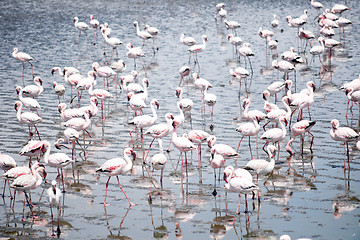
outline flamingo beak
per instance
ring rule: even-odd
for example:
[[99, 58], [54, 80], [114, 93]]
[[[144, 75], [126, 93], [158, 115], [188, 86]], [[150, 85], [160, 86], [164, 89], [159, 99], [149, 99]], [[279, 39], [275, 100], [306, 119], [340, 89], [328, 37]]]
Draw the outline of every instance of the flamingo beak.
[[263, 95], [263, 99], [266, 100], [266, 98], [265, 94], [261, 94]]
[[155, 103], [157, 107], [158, 110], [159, 108], [159, 104], [160, 103], [156, 102]]
[[150, 82], [146, 81], [146, 86], [149, 87], [149, 83]]
[[14, 108], [17, 112], [18, 108], [17, 110], [18, 107], [18, 106], [19, 105], [15, 104]]
[[39, 82], [41, 86], [43, 83], [41, 79], [39, 77]]
[[131, 151], [131, 155], [132, 155], [134, 161], [136, 158], [136, 153], [133, 151]]
[[246, 106], [246, 102], [244, 102], [242, 106], [243, 106], [244, 110]]
[[227, 176], [224, 172], [223, 176], [223, 180], [227, 183], [228, 183], [227, 178]]

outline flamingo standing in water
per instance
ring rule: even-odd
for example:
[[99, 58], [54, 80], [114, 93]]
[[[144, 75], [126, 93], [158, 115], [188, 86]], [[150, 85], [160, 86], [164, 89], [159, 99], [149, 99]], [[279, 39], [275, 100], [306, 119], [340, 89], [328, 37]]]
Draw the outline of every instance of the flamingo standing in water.
[[[293, 125], [292, 128], [292, 132], [291, 130], [292, 137], [289, 141], [286, 146], [286, 150], [292, 157], [293, 153], [290, 146], [297, 136], [302, 135], [307, 132], [312, 136], [312, 138], [310, 146], [310, 150], [312, 153], [312, 148], [314, 136], [310, 133], [310, 129], [314, 126], [316, 122], [315, 121], [307, 120], [301, 120]], [[303, 144], [302, 146], [302, 152], [303, 150]]]
[[[5, 173], [11, 169], [15, 168], [16, 167], [16, 163], [14, 159], [9, 155], [5, 154], [2, 154], [0, 151], [0, 169], [4, 170]], [[9, 182], [9, 180], [5, 178], [4, 187], [2, 197], [4, 198], [5, 196], [6, 182]], [[11, 191], [10, 194], [10, 195], [12, 199]]]
[[40, 77], [35, 77], [34, 80], [35, 85], [28, 85], [23, 88], [23, 95], [27, 96], [25, 97], [30, 97], [34, 98], [39, 97], [39, 95], [43, 92], [42, 81]]
[[157, 35], [159, 34], [159, 30], [155, 27], [150, 26], [146, 24], [145, 23], [144, 30], [149, 33], [153, 36], [153, 44], [155, 47], [155, 41], [156, 43], [156, 50], [158, 51], [159, 49], [157, 39]]
[[213, 158], [211, 159], [210, 160], [211, 167], [214, 169], [214, 189], [212, 193], [213, 196], [215, 196], [217, 195], [216, 186], [216, 169], [219, 169], [219, 172], [218, 181], [220, 185], [220, 177], [221, 169], [225, 164], [226, 166], [226, 162], [222, 155], [218, 154], [215, 154]]
[[180, 78], [179, 87], [181, 87], [183, 82], [183, 80], [185, 76], [189, 76], [191, 71], [191, 68], [189, 66], [186, 65], [182, 66], [179, 70]]
[[108, 86], [108, 79], [111, 77], [113, 77], [115, 82], [118, 84], [115, 77], [116, 75], [116, 73], [111, 67], [107, 66], [100, 66], [98, 62], [94, 62], [92, 65], [92, 67], [96, 73], [99, 77], [103, 77], [104, 79], [104, 89], [105, 87], [105, 80], [106, 80]]
[[[258, 136], [259, 130], [260, 130], [259, 119], [255, 118], [254, 118], [251, 123], [244, 123], [240, 125], [240, 126], [236, 128], [236, 131], [240, 133], [242, 137], [241, 138], [238, 144], [237, 153], [239, 150], [241, 142], [245, 136], [248, 136], [249, 138], [249, 147], [251, 155], [251, 159], [253, 159], [253, 157], [251, 147], [250, 137], [255, 135]], [[256, 140], [256, 142], [258, 142], [258, 138]]]
[[187, 37], [186, 38], [183, 32], [180, 36], [180, 42], [185, 45], [188, 46], [192, 46], [196, 44], [197, 42], [194, 38], [189, 36]]
[[282, 141], [285, 139], [286, 133], [287, 132], [285, 127], [284, 125], [284, 121], [287, 125], [287, 122], [286, 117], [282, 117], [278, 119], [280, 127], [281, 128], [274, 128], [270, 129], [263, 133], [260, 137], [261, 140], [265, 140], [266, 142], [263, 147], [263, 149], [266, 153], [265, 147], [271, 142], [275, 144], [276, 143], [278, 143], [278, 148], [280, 152], [280, 141]]
[[32, 75], [34, 78], [33, 68], [33, 64], [30, 62], [34, 60], [29, 54], [23, 52], [19, 52], [18, 48], [14, 48], [12, 54], [13, 57], [21, 62], [22, 62], [23, 66], [23, 70], [22, 75], [23, 86], [25, 86], [24, 81], [24, 77], [25, 63], [27, 62], [31, 65]]
[[237, 34], [236, 29], [241, 27], [241, 24], [236, 21], [232, 21], [224, 20], [226, 30], [227, 29], [231, 29], [234, 35], [236, 36]]
[[79, 22], [79, 21], [78, 17], [74, 17], [74, 25], [79, 31], [79, 36], [77, 42], [76, 40], [76, 44], [78, 44], [80, 39], [81, 33], [81, 32], [85, 32], [84, 33], [86, 37], [87, 42], [88, 40], [86, 31], [90, 29], [90, 27], [84, 22]]
[[[87, 113], [84, 113], [82, 117], [73, 118], [64, 123], [63, 124], [64, 127], [69, 127], [74, 129], [77, 131], [83, 131], [88, 133], [89, 136], [90, 134], [86, 129], [90, 127], [91, 123], [91, 119], [90, 121], [89, 116]], [[85, 140], [85, 134], [84, 136], [84, 142]]]
[[176, 95], [179, 99], [180, 104], [182, 112], [189, 112], [190, 116], [190, 122], [191, 120], [191, 109], [193, 108], [193, 104], [194, 104], [192, 100], [188, 98], [183, 98], [183, 89], [181, 87], [177, 87], [179, 88], [176, 88]]
[[56, 187], [56, 182], [54, 179], [52, 182], [52, 186], [49, 188], [48, 188], [46, 192], [47, 194], [50, 208], [52, 221], [52, 236], [55, 236], [55, 232], [53, 226], [53, 222], [54, 222], [53, 218], [53, 214], [52, 207], [56, 207], [58, 211], [58, 219], [57, 221], [58, 223], [56, 232], [59, 237], [61, 233], [60, 226], [60, 205], [61, 207], [60, 200], [62, 194], [59, 188]]
[[201, 162], [201, 143], [206, 141], [207, 139], [210, 135], [206, 132], [202, 130], [191, 130], [187, 135], [188, 139], [195, 144], [198, 144], [198, 148], [197, 146], [198, 152], [198, 166], [200, 169], [202, 165]]
[[118, 53], [117, 48], [118, 47], [124, 43], [119, 39], [115, 37], [111, 37], [109, 38], [105, 33], [106, 30], [104, 28], [102, 31], [102, 35], [105, 41], [105, 43], [111, 47], [112, 47], [113, 51], [112, 49], [112, 54], [110, 58], [107, 62], [107, 64], [110, 62], [114, 54], [115, 49], [116, 50], [116, 54], [118, 57]]
[[273, 68], [274, 68], [282, 72], [284, 72], [284, 80], [288, 80], [289, 76], [289, 72], [295, 71], [295, 80], [296, 78], [296, 70], [295, 66], [291, 63], [287, 61], [281, 61], [273, 60], [272, 64]]
[[39, 155], [45, 152], [46, 152], [46, 147], [44, 143], [44, 141], [30, 140], [21, 150], [19, 153], [20, 156], [26, 156], [30, 157], [29, 166], [30, 168], [31, 166], [31, 158], [33, 157], [37, 157], [37, 160], [39, 160]]
[[242, 105], [244, 109], [243, 116], [246, 120], [251, 121], [256, 118], [262, 120], [265, 118], [266, 114], [256, 109], [248, 111], [251, 103], [250, 99], [246, 98], [243, 101], [243, 105]]
[[[140, 128], [141, 133], [142, 145], [144, 145], [143, 138], [143, 128], [152, 126], [153, 125], [154, 125], [157, 120], [157, 115], [156, 110], [154, 106], [156, 106], [158, 110], [159, 106], [159, 104], [156, 99], [152, 99], [150, 103], [150, 105], [153, 116], [148, 115], [144, 115], [138, 116], [132, 119], [129, 123], [131, 125], [135, 125], [136, 128], [135, 128], [129, 132], [131, 139], [132, 139], [131, 133], [137, 128]], [[133, 144], [134, 146], [134, 141]]]
[[208, 40], [206, 35], [202, 35], [202, 44], [196, 45], [191, 46], [188, 50], [190, 54], [189, 57], [189, 64], [191, 59], [191, 58], [194, 54], [194, 61], [195, 65], [198, 64], [199, 71], [200, 73], [200, 67], [197, 55], [200, 52], [204, 51], [206, 47], [206, 44], [207, 40]]
[[140, 59], [139, 60], [143, 68], [144, 69], [145, 69], [144, 65], [141, 59], [144, 55], [144, 53], [141, 47], [132, 47], [134, 46], [130, 43], [129, 42], [126, 46], [127, 50], [128, 50], [127, 55], [128, 58], [133, 58], [134, 60], [134, 69], [136, 69], [136, 59]]
[[[152, 157], [151, 164], [153, 168], [153, 173], [155, 169], [156, 170], [161, 170], [161, 175], [160, 179], [161, 189], [163, 185], [163, 171], [167, 162], [167, 158], [165, 154], [163, 152], [162, 139], [158, 138], [159, 149], [159, 153], [156, 154]], [[152, 175], [153, 175], [152, 173], [151, 177], [152, 179]]]
[[132, 161], [129, 156], [130, 153], [135, 161], [136, 155], [132, 148], [125, 148], [124, 151], [124, 159], [122, 158], [114, 158], [107, 161], [100, 167], [96, 170], [96, 172], [100, 172], [105, 174], [105, 175], [109, 176], [108, 180], [106, 184], [105, 197], [104, 202], [104, 206], [110, 205], [106, 203], [107, 191], [109, 182], [111, 177], [114, 176], [117, 178], [119, 187], [122, 191], [127, 199], [130, 205], [130, 207], [134, 205], [129, 199], [125, 192], [120, 184], [119, 178], [118, 175], [123, 175], [131, 170], [133, 165]]
[[[64, 130], [64, 134], [65, 140], [70, 146], [71, 143], [72, 147], [72, 159], [75, 160], [76, 160], [75, 149], [75, 143], [77, 143], [83, 151], [85, 158], [87, 155], [87, 154], [85, 150], [81, 144], [80, 144], [78, 140], [80, 136], [78, 131], [70, 127], [69, 127]], [[63, 142], [64, 140], [61, 138], [57, 140], [60, 142]], [[70, 149], [70, 147], [67, 148]]]
[[31, 110], [35, 110], [39, 116], [38, 109], [42, 109], [41, 108], [37, 100], [34, 99], [29, 97], [23, 97], [23, 88], [21, 86], [17, 86], [16, 89], [17, 93], [19, 97], [19, 99], [22, 103], [24, 105], [22, 106]]
[[226, 159], [239, 157], [239, 155], [231, 146], [224, 144], [215, 144], [216, 140], [216, 138], [214, 135], [210, 135], [207, 139], [208, 145], [211, 150], [210, 150], [212, 158], [213, 158], [215, 153], [221, 155]]
[[321, 55], [322, 55], [324, 51], [324, 43], [323, 39], [324, 39], [323, 37], [319, 37], [318, 39], [318, 43], [319, 41], [320, 45], [313, 46], [310, 50], [310, 54], [312, 54], [313, 58], [313, 71], [314, 73], [315, 57], [315, 56], [319, 56], [319, 60], [325, 70], [327, 70], [324, 64], [321, 60], [320, 54]]
[[96, 19], [94, 19], [93, 15], [90, 15], [90, 22], [89, 22], [92, 28], [93, 28], [94, 42], [93, 44], [96, 45], [96, 31], [100, 24], [98, 20]]
[[213, 107], [216, 103], [217, 99], [216, 95], [212, 93], [207, 93], [209, 87], [211, 87], [207, 84], [205, 88], [203, 96], [204, 100], [205, 103], [209, 106], [210, 116], [210, 122], [211, 120], [210, 128], [211, 132], [214, 128], [213, 123]]
[[32, 131], [32, 127], [34, 127], [39, 138], [41, 141], [40, 136], [36, 125], [39, 123], [40, 123], [44, 120], [39, 116], [31, 112], [22, 112], [23, 108], [23, 103], [20, 101], [16, 101], [15, 104], [15, 109], [17, 112], [17, 118], [20, 124], [27, 124], [29, 129], [29, 134], [30, 138], [31, 138], [33, 134]]
[[340, 125], [338, 120], [337, 119], [333, 119], [331, 122], [332, 128], [330, 131], [330, 135], [333, 140], [338, 141], [344, 142], [344, 148], [346, 155], [347, 153], [348, 167], [346, 167], [345, 162], [345, 158], [344, 161], [344, 169], [349, 168], [350, 168], [350, 164], [349, 149], [348, 142], [353, 141], [357, 141], [359, 137], [359, 134], [352, 129], [348, 127], [339, 127]]
[[276, 154], [276, 147], [273, 145], [269, 145], [268, 144], [266, 154], [267, 152], [270, 161], [267, 161], [263, 159], [253, 159], [248, 162], [244, 167], [245, 170], [252, 170], [256, 172], [257, 176], [257, 185], [258, 183], [259, 175], [266, 175], [272, 173], [273, 170], [275, 165], [275, 160], [274, 158]]
[[108, 99], [114, 97], [109, 92], [103, 89], [93, 89], [93, 85], [92, 84], [88, 90], [89, 94], [91, 97], [95, 97], [99, 100], [101, 101], [102, 105], [102, 119], [104, 122], [105, 118], [105, 110], [104, 101]]
[[351, 104], [350, 111], [352, 112], [353, 103], [359, 103], [360, 101], [360, 91], [358, 90], [354, 91], [354, 88], [352, 87], [348, 87], [345, 92], [348, 98], [346, 114], [346, 118], [350, 117], [349, 116], [348, 114], [349, 104], [351, 100], [352, 102], [352, 106]]
[[188, 180], [187, 163], [187, 159], [186, 152], [193, 150], [196, 150], [196, 146], [186, 137], [182, 136], [183, 137], [178, 137], [177, 134], [177, 129], [179, 125], [174, 120], [173, 124], [174, 130], [172, 134], [172, 143], [174, 147], [178, 149], [181, 153], [181, 160], [182, 158], [181, 165], [181, 183], [183, 179], [183, 152], [185, 155], [185, 163], [186, 173], [186, 177]]
[[65, 92], [65, 88], [64, 85], [60, 84], [58, 84], [55, 80], [53, 83], [53, 86], [55, 93], [58, 97], [59, 103], [61, 102], [60, 99], [61, 95], [63, 98], [63, 102], [65, 102], [64, 97]]
[[155, 49], [154, 47], [149, 40], [154, 37], [150, 33], [146, 31], [140, 31], [139, 25], [140, 24], [136, 21], [133, 22], [135, 29], [136, 27], [136, 30], [137, 36], [143, 40], [143, 44], [142, 47], [144, 47], [145, 43], [145, 41], [148, 41], [152, 48], [154, 52], [155, 55]]
[[[14, 180], [10, 187], [13, 188], [18, 191], [23, 191], [25, 195], [25, 197], [23, 203], [23, 210], [22, 221], [25, 221], [24, 215], [25, 207], [25, 199], [29, 205], [30, 210], [34, 219], [36, 218], [32, 210], [33, 206], [28, 197], [27, 192], [40, 186], [42, 182], [42, 178], [39, 172], [45, 172], [45, 168], [42, 166], [38, 164], [34, 164], [31, 168], [31, 174], [27, 174], [19, 176], [19, 177]], [[14, 202], [15, 204], [15, 200], [14, 198]]]

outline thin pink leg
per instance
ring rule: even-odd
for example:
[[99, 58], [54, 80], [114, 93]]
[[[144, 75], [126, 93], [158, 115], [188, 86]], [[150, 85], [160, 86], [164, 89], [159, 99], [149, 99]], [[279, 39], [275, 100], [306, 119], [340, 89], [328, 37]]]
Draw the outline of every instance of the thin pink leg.
[[122, 187], [120, 184], [120, 182], [118, 176], [116, 176], [118, 181], [118, 184], [120, 188], [124, 194], [128, 201], [130, 205], [131, 206], [133, 206], [136, 205], [132, 203], [127, 196]]

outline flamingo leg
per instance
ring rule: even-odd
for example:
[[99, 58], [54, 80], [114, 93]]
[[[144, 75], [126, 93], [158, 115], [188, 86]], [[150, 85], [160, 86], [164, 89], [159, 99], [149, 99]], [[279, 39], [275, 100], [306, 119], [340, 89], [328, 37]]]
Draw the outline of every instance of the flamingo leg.
[[151, 142], [147, 153], [145, 159], [143, 159], [143, 160], [146, 165], [148, 155], [151, 147], [155, 139], [154, 137], [153, 140]]
[[253, 156], [251, 148], [250, 135], [249, 137], [249, 147], [251, 155], [251, 159], [253, 159]]
[[131, 206], [133, 206], [136, 205], [132, 203], [127, 196], [122, 187], [120, 184], [120, 182], [118, 176], [116, 176], [118, 181], [118, 184], [120, 188], [124, 194], [128, 201], [130, 205]]
[[238, 148], [237, 148], [236, 152], [238, 152], [240, 147], [241, 141], [243, 140], [244, 136], [240, 139], [240, 140], [238, 144]]
[[104, 202], [104, 206], [109, 206], [109, 204], [106, 204], [106, 199], [107, 195], [108, 185], [111, 177], [110, 175], [106, 184], [105, 197]]

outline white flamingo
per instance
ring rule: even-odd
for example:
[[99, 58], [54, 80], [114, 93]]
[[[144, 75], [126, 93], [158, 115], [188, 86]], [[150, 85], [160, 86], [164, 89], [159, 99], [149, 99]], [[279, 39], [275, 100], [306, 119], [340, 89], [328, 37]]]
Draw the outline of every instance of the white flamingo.
[[34, 127], [39, 138], [41, 141], [40, 136], [37, 128], [37, 124], [43, 122], [43, 119], [39, 116], [38, 115], [31, 112], [23, 112], [23, 103], [20, 101], [16, 101], [15, 104], [15, 109], [17, 112], [17, 118], [20, 124], [27, 124], [29, 129], [29, 134], [30, 138], [31, 138], [33, 134], [32, 131], [32, 127]]
[[27, 62], [31, 65], [32, 75], [34, 78], [33, 68], [33, 64], [30, 62], [34, 60], [29, 54], [23, 52], [19, 52], [18, 48], [14, 48], [12, 54], [13, 57], [21, 62], [22, 62], [23, 66], [22, 78], [23, 84], [24, 86], [24, 77], [25, 63]]
[[35, 85], [28, 85], [23, 88], [23, 95], [27, 96], [25, 97], [30, 97], [34, 98], [39, 97], [39, 95], [43, 92], [42, 81], [40, 77], [35, 77], [33, 81], [34, 81]]
[[85, 32], [84, 33], [86, 37], [86, 39], [88, 42], [87, 35], [86, 31], [90, 29], [89, 25], [84, 22], [79, 22], [79, 21], [78, 17], [74, 17], [74, 25], [79, 31], [79, 36], [77, 41], [75, 42], [78, 43], [79, 43], [80, 38], [81, 34], [81, 32]]

